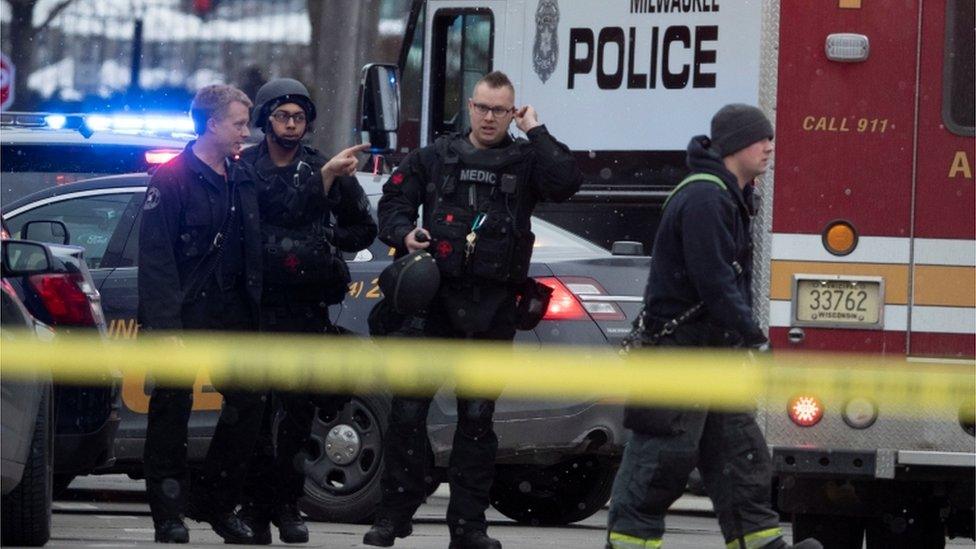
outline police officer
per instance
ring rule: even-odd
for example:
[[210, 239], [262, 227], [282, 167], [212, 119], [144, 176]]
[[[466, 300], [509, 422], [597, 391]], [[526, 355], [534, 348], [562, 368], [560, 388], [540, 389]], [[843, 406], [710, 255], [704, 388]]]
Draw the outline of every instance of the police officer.
[[[261, 287], [261, 274], [256, 189], [235, 158], [248, 134], [250, 100], [241, 90], [223, 84], [202, 88], [193, 99], [191, 113], [198, 136], [184, 151], [153, 174], [146, 193], [139, 237], [138, 312], [143, 331], [173, 333], [174, 344], [182, 344], [178, 334], [185, 330], [246, 331], [256, 329]], [[221, 389], [218, 379], [211, 380], [224, 397], [224, 405], [199, 478], [195, 480], [188, 510], [187, 424], [191, 410], [193, 378], [178, 386], [154, 386], [150, 400], [144, 457], [147, 491], [158, 543], [188, 543], [188, 532], [182, 520], [183, 515], [209, 523], [227, 543], [252, 543], [254, 533], [234, 514], [245, 470], [240, 457], [251, 454], [264, 405], [262, 395], [232, 388]]]
[[[668, 197], [656, 235], [641, 324], [645, 345], [692, 347], [758, 347], [767, 341], [751, 312], [751, 197], [755, 178], [766, 171], [773, 151], [773, 128], [760, 109], [747, 105], [732, 104], [720, 109], [711, 121], [711, 137], [695, 136], [688, 145], [687, 162], [692, 172]], [[608, 547], [613, 549], [660, 548], [666, 510], [682, 493], [692, 468], [699, 467], [729, 549], [786, 549], [776, 513], [771, 509], [771, 461], [765, 441], [752, 413], [719, 413], [704, 409], [676, 410], [627, 406], [624, 425], [634, 431], [614, 483], [608, 520]], [[810, 539], [794, 546], [809, 549], [820, 548], [820, 543]]]
[[[260, 87], [255, 98], [254, 124], [265, 132], [263, 141], [243, 152], [242, 161], [248, 166], [257, 185], [264, 270], [261, 321], [262, 331], [322, 334], [337, 332], [329, 317], [329, 306], [340, 303], [348, 291], [349, 271], [340, 252], [356, 252], [370, 246], [378, 231], [366, 195], [354, 176], [358, 162], [355, 155], [369, 145], [348, 148], [331, 159], [301, 143], [316, 118], [316, 109], [305, 86], [292, 78], [278, 78]], [[316, 405], [327, 415], [337, 411], [349, 400], [348, 396], [277, 392], [262, 424], [259, 446], [252, 459], [245, 489], [248, 501], [240, 514], [254, 532], [256, 544], [271, 544], [270, 521], [278, 526], [280, 540], [286, 543], [307, 543], [309, 533], [296, 505], [303, 492], [305, 478], [301, 456], [309, 440]], [[271, 416], [280, 407], [282, 413], [278, 422], [276, 444], [272, 444]]]
[[[514, 86], [503, 72], [491, 72], [476, 84], [467, 105], [471, 128], [465, 133], [440, 137], [433, 145], [411, 152], [385, 184], [379, 206], [380, 238], [403, 254], [425, 248], [434, 256], [441, 273], [440, 289], [428, 307], [423, 332], [427, 337], [512, 341], [516, 330], [516, 291], [525, 282], [534, 239], [529, 218], [538, 200], [563, 201], [578, 191], [583, 179], [569, 150], [550, 135], [530, 105], [516, 110]], [[495, 400], [458, 396], [458, 421], [449, 468], [451, 497], [447, 513], [452, 549], [499, 549], [502, 544], [486, 535], [485, 511], [489, 504], [489, 490], [493, 480], [497, 440], [492, 423]], [[364, 537], [364, 544], [387, 547], [412, 532], [411, 517], [426, 496], [429, 450], [425, 424], [431, 396], [420, 398], [394, 397], [384, 447], [386, 468], [382, 479], [383, 495], [376, 522]], [[506, 132], [513, 119], [529, 139], [514, 139]], [[415, 227], [420, 206], [424, 208], [421, 228]]]

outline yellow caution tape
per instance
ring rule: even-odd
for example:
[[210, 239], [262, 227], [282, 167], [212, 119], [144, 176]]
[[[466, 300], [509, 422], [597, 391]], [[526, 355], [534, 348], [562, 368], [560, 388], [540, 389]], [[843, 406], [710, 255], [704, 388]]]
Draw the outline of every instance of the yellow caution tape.
[[158, 384], [191, 385], [201, 371], [208, 373], [216, 389], [231, 387], [310, 391], [389, 392], [400, 394], [431, 394], [442, 386], [454, 386], [459, 394], [473, 396], [557, 399], [602, 399], [681, 407], [706, 405], [719, 409], [753, 408], [758, 401], [779, 401], [803, 394], [838, 401], [862, 396], [884, 404], [887, 411], [910, 416], [942, 408], [957, 414], [961, 406], [972, 407], [976, 386], [974, 363], [938, 364], [852, 355], [780, 353], [752, 356], [742, 352], [646, 349], [622, 358], [612, 347], [548, 346], [542, 348], [488, 342], [392, 339], [375, 342], [365, 339], [311, 335], [196, 333], [182, 336], [182, 344], [171, 338], [141, 336], [133, 341], [94, 342], [90, 337], [59, 335], [53, 342], [43, 343], [23, 337], [7, 338], [0, 345], [0, 374], [5, 380], [24, 376], [38, 369], [49, 370], [56, 381], [75, 383], [103, 383], [106, 367], [118, 368], [126, 377], [148, 375]]

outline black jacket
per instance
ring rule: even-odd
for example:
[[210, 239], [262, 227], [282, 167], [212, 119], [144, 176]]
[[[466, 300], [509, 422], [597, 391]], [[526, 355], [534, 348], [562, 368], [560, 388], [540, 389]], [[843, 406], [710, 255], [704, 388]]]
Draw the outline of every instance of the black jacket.
[[[402, 254], [404, 237], [415, 228], [420, 206], [424, 206], [423, 227], [429, 226], [429, 217], [433, 209], [436, 193], [427, 191], [436, 164], [441, 161], [433, 145], [412, 151], [403, 161], [383, 186], [383, 195], [378, 205], [379, 236], [382, 241], [397, 249]], [[569, 149], [549, 134], [545, 126], [541, 125], [529, 131], [528, 137], [533, 166], [529, 180], [531, 189], [529, 212], [538, 201], [560, 202], [574, 195], [583, 183], [583, 178]], [[516, 141], [507, 136], [497, 147], [512, 146]], [[456, 139], [469, 139], [466, 135], [455, 135]]]
[[[321, 169], [329, 160], [313, 148], [302, 146], [294, 162], [302, 161], [311, 165], [311, 175], [297, 186], [270, 186], [258, 177], [259, 201], [262, 222], [270, 222], [287, 227], [298, 227], [320, 220], [331, 228], [332, 244], [342, 251], [357, 252], [368, 247], [376, 237], [377, 226], [371, 212], [371, 207], [363, 189], [354, 176], [341, 176], [336, 178], [327, 196], [323, 192]], [[268, 159], [267, 143], [263, 140], [259, 145], [246, 149], [240, 157], [251, 170], [260, 166], [263, 160]], [[330, 215], [335, 215], [335, 223], [330, 222]]]
[[[459, 332], [470, 334], [480, 333], [494, 339], [510, 339], [515, 330], [513, 314], [517, 290], [509, 283], [480, 280], [476, 283], [469, 279], [442, 279], [440, 289], [429, 311], [427, 328], [429, 333], [442, 337], [452, 337]], [[398, 167], [384, 185], [378, 209], [380, 240], [397, 249], [397, 257], [405, 254], [404, 237], [415, 228], [419, 209], [423, 205], [422, 227], [429, 229], [438, 194], [433, 178], [442, 173], [443, 163], [436, 143], [410, 153]], [[550, 135], [543, 125], [528, 131], [528, 142], [515, 140], [508, 136], [496, 147], [521, 146], [529, 156], [526, 181], [529, 188], [529, 193], [521, 193], [517, 210], [524, 218], [518, 223], [531, 231], [530, 215], [539, 201], [563, 201], [575, 194], [584, 180], [569, 149]], [[467, 135], [453, 134], [439, 139], [469, 140]]]
[[745, 194], [740, 190], [735, 176], [725, 168], [720, 156], [709, 147], [709, 140], [702, 135], [692, 139], [688, 147], [687, 162], [691, 172], [717, 175], [726, 185], [727, 191], [710, 182], [692, 182], [672, 196], [663, 212], [654, 242], [650, 274], [645, 294], [645, 307], [649, 317], [662, 322], [675, 318], [699, 302], [704, 302], [704, 311], [690, 322], [685, 331], [701, 328], [693, 338], [678, 338], [677, 345], [706, 344], [722, 344], [714, 340], [706, 341], [706, 329], [732, 334], [726, 337], [728, 343], [758, 344], [766, 341], [752, 314], [751, 275], [752, 271], [751, 204], [751, 186], [746, 186]]
[[[306, 238], [322, 238], [327, 245], [344, 252], [357, 252], [368, 247], [376, 237], [377, 227], [367, 195], [354, 176], [336, 177], [327, 196], [323, 191], [321, 169], [329, 160], [311, 147], [300, 146], [292, 165], [285, 168], [277, 168], [270, 159], [267, 142], [263, 141], [259, 144], [242, 152], [241, 159], [257, 186], [261, 223], [298, 231]], [[287, 181], [266, 174], [276, 171], [288, 174]], [[299, 170], [300, 162], [308, 165]], [[266, 282], [265, 291], [270, 290]]]
[[[138, 318], [144, 330], [181, 330], [186, 322], [184, 316], [187, 304], [201, 297], [187, 295], [191, 289], [199, 289], [206, 281], [200, 280], [209, 270], [204, 262], [212, 261], [215, 255], [208, 252], [227, 215], [226, 189], [208, 177], [200, 160], [193, 155], [191, 141], [180, 155], [157, 169], [150, 180], [143, 209], [139, 237], [138, 281], [139, 309]], [[251, 306], [255, 311], [260, 301], [262, 274], [257, 198], [255, 186], [238, 162], [227, 162], [227, 181], [238, 188], [241, 208], [244, 248], [244, 267], [243, 280]], [[205, 299], [213, 300], [222, 298], [211, 291]], [[200, 318], [190, 322], [198, 327]]]

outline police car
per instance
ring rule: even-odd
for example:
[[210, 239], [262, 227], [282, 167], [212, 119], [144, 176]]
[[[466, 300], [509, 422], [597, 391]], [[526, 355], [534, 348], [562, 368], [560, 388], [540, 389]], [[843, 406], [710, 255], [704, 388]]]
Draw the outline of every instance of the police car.
[[[599, 510], [608, 499], [625, 436], [620, 406], [591, 399], [556, 402], [502, 398], [496, 405], [495, 428], [499, 438], [498, 471], [491, 499], [496, 509], [517, 521], [559, 525], [584, 519]], [[615, 344], [626, 332], [640, 307], [650, 259], [640, 254], [640, 245], [619, 244], [617, 255], [542, 220], [533, 219], [536, 241], [530, 275], [553, 288], [552, 300], [543, 321], [532, 331], [519, 332], [516, 343], [531, 345], [562, 344]], [[137, 337], [137, 251], [140, 215], [149, 176], [143, 173], [98, 178], [53, 188], [5, 205], [1, 213], [14, 234], [33, 218], [62, 220], [72, 233], [97, 244], [89, 252], [111, 337], [123, 339]], [[306, 469], [307, 479], [303, 509], [312, 518], [341, 522], [368, 522], [380, 498], [379, 473], [382, 466], [382, 431], [389, 409], [389, 395], [359, 395], [336, 416], [316, 416]], [[345, 302], [333, 309], [331, 317], [340, 326], [360, 335], [368, 334], [367, 315], [381, 296], [377, 276], [392, 260], [391, 249], [377, 239], [368, 249], [348, 256], [352, 280]], [[150, 387], [144, 379], [126, 379], [123, 384], [123, 421], [116, 440], [116, 470], [140, 474]], [[220, 410], [221, 398], [209, 385], [196, 386], [189, 430], [189, 458], [201, 463]], [[435, 398], [427, 421], [435, 467], [442, 473], [446, 470], [456, 419], [454, 393], [442, 390]], [[329, 456], [325, 451], [327, 440], [337, 434], [350, 441], [353, 458]], [[375, 209], [381, 192], [382, 178], [361, 174], [360, 180]]]
[[[28, 194], [94, 176], [147, 170], [179, 154], [190, 135], [192, 124], [187, 117], [6, 112], [0, 114], [0, 202], [7, 205]], [[44, 280], [24, 281], [24, 289], [30, 296], [28, 307], [35, 316], [58, 329], [92, 328], [105, 335], [106, 329], [96, 285], [88, 274], [97, 272], [106, 243], [102, 238], [103, 233], [117, 222], [111, 208], [95, 207], [85, 214], [99, 230], [84, 231], [78, 223], [66, 234], [53, 235], [45, 222], [32, 225], [30, 238], [47, 242], [57, 262], [71, 267], [71, 273], [44, 274]], [[54, 429], [54, 488], [56, 493], [68, 485], [74, 477], [110, 466], [114, 463], [114, 437], [119, 420], [121, 382], [115, 381], [102, 386], [75, 386], [55, 383], [53, 398], [58, 414]], [[59, 220], [72, 215], [55, 209], [50, 218], [34, 217], [35, 221]], [[75, 246], [63, 246], [65, 235]], [[106, 377], [117, 377], [117, 373], [106, 369]], [[68, 303], [68, 307], [50, 306], [57, 302]], [[19, 226], [17, 237], [28, 237]]]

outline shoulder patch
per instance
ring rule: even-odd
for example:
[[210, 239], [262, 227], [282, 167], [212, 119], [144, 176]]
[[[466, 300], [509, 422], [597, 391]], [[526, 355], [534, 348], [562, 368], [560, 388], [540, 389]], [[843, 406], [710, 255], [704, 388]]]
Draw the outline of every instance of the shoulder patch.
[[390, 181], [395, 185], [400, 185], [404, 181], [405, 177], [401, 171], [398, 171], [390, 177]]
[[149, 187], [146, 193], [145, 200], [143, 206], [143, 210], [151, 210], [156, 208], [159, 204], [161, 200], [161, 195], [160, 190], [156, 187]]

